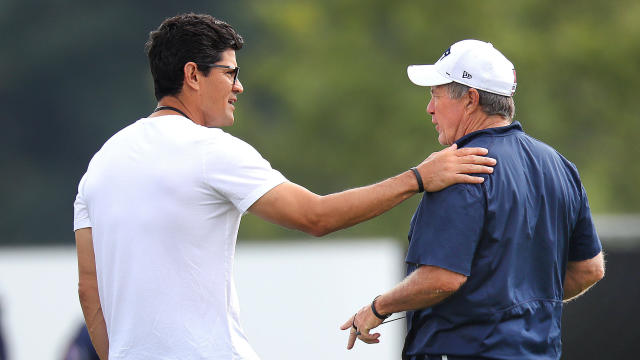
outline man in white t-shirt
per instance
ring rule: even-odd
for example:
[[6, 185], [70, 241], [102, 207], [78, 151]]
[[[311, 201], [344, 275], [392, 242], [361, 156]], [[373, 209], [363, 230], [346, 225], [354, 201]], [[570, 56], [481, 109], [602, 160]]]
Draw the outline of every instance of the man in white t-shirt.
[[480, 183], [482, 179], [465, 173], [491, 173], [495, 160], [482, 157], [487, 150], [449, 148], [433, 154], [418, 166], [376, 184], [325, 196], [319, 196], [289, 181], [269, 164], [254, 148], [219, 129], [234, 124], [234, 104], [242, 91], [235, 52], [243, 46], [243, 40], [228, 24], [206, 15], [186, 14], [167, 19], [150, 36], [147, 48], [158, 106], [153, 113], [118, 132], [96, 153], [79, 185], [75, 206], [74, 224], [79, 264], [79, 297], [93, 343], [101, 359], [258, 359], [242, 331], [238, 317], [238, 305], [232, 273], [236, 238], [242, 213], [248, 211], [271, 222], [318, 236], [362, 222], [386, 211], [423, 189], [435, 191], [457, 182]]

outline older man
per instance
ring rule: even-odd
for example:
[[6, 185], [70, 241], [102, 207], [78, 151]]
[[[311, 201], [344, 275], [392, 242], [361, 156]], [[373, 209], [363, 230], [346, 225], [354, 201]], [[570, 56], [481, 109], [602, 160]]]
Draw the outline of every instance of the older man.
[[407, 277], [397, 286], [361, 309], [341, 327], [351, 330], [347, 348], [352, 348], [357, 337], [368, 343], [379, 343], [379, 334], [369, 333], [393, 312], [407, 311], [408, 328], [402, 358], [412, 360], [437, 359], [559, 359], [561, 352], [560, 328], [563, 302], [575, 298], [605, 275], [600, 242], [593, 225], [587, 197], [575, 166], [550, 147], [524, 133], [520, 124], [512, 121], [516, 109], [512, 98], [516, 87], [515, 70], [511, 62], [490, 44], [475, 40], [464, 40], [452, 45], [434, 65], [418, 65], [407, 68], [409, 77], [416, 85], [431, 86], [431, 100], [427, 107], [441, 144], [486, 147], [497, 162], [494, 174], [485, 176], [484, 184], [458, 184], [437, 192], [426, 193], [411, 221], [407, 257]]
[[244, 89], [238, 77], [239, 67], [235, 52], [243, 47], [242, 37], [229, 25], [208, 15], [184, 14], [165, 20], [157, 30], [151, 33], [147, 48], [158, 106], [152, 114], [133, 123], [110, 138], [91, 161], [80, 183], [75, 204], [74, 225], [78, 255], [80, 301], [94, 346], [101, 359], [258, 359], [241, 329], [233, 275], [235, 243], [242, 214], [248, 211], [274, 223], [318, 236], [359, 223], [384, 212], [423, 189], [436, 190], [457, 182], [484, 182], [482, 178], [462, 174], [492, 171], [493, 159], [481, 157], [487, 149], [447, 149], [431, 156], [415, 168], [376, 184], [325, 196], [319, 196], [289, 181], [248, 144], [219, 129], [233, 124], [236, 101]]

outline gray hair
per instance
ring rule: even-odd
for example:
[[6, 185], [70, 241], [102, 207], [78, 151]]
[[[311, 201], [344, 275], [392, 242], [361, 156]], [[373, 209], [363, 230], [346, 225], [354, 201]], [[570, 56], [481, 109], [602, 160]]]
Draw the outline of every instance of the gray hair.
[[[505, 117], [511, 122], [515, 114], [515, 104], [512, 97], [500, 95], [477, 89], [479, 96], [479, 103], [484, 113], [490, 116], [493, 115], [499, 115]], [[442, 85], [447, 87], [450, 99], [459, 99], [469, 91], [470, 87], [456, 82], [452, 82], [444, 85]]]

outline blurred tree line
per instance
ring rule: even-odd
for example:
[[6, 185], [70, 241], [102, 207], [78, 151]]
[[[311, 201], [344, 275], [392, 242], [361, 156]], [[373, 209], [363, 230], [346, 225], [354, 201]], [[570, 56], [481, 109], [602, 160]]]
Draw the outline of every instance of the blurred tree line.
[[[73, 202], [78, 183], [91, 157], [113, 133], [151, 112], [156, 104], [144, 49], [148, 34], [166, 17], [188, 11], [209, 13], [232, 24], [246, 39], [246, 47], [237, 54], [245, 93], [239, 97], [235, 127], [224, 129], [254, 145], [271, 164], [290, 179], [321, 195], [378, 181], [416, 165], [430, 153], [441, 149], [426, 109], [427, 89], [411, 84], [406, 75], [406, 65], [433, 63], [451, 43], [470, 37], [491, 42], [515, 64], [517, 71], [516, 116], [527, 132], [556, 148], [579, 167], [594, 213], [640, 212], [639, 122], [634, 99], [640, 88], [640, 3], [634, 0], [594, 1], [458, 1], [305, 0], [167, 1], [110, 2], [6, 0], [0, 3], [0, 93], [4, 131], [0, 133], [1, 244], [72, 243]], [[404, 239], [418, 195], [390, 212], [361, 226], [339, 232], [334, 236], [382, 236]], [[241, 226], [240, 239], [299, 237], [303, 234], [284, 230], [247, 214]]]

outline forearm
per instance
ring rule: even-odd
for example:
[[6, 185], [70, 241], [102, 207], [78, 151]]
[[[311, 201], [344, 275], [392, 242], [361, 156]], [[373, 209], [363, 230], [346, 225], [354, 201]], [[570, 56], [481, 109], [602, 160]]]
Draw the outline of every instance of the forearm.
[[589, 287], [594, 284], [584, 284], [580, 282], [576, 277], [569, 274], [565, 278], [563, 301], [567, 302], [579, 296], [588, 290]]
[[587, 290], [604, 277], [604, 258], [602, 252], [593, 258], [588, 260], [568, 263], [563, 288], [564, 292], [563, 299], [566, 302], [575, 299], [587, 291]]
[[[433, 306], [455, 293], [466, 280], [466, 276], [441, 268], [433, 266], [421, 266], [388, 292], [376, 298], [375, 303], [375, 310], [380, 315], [387, 315], [398, 312], [425, 308]], [[351, 329], [348, 342], [347, 349], [353, 348], [356, 338], [370, 344], [379, 342], [379, 333], [371, 335], [370, 330], [375, 328], [381, 324], [383, 320], [373, 312], [372, 304], [367, 304], [341, 326], [342, 330]]]
[[79, 278], [78, 289], [79, 299], [86, 323], [92, 342], [97, 353], [102, 360], [108, 359], [108, 352], [109, 344], [105, 320], [103, 314], [99, 294], [95, 258], [94, 254], [92, 232], [91, 228], [82, 228], [75, 231], [78, 265], [78, 270]]
[[[419, 186], [417, 177], [412, 170], [408, 170], [398, 175], [376, 184], [318, 198], [316, 209], [320, 210], [315, 219], [324, 222], [324, 228], [320, 235], [351, 226], [379, 215], [390, 209], [418, 192]], [[495, 165], [495, 160], [476, 156], [486, 154], [488, 150], [479, 148], [467, 148], [456, 151], [454, 146], [432, 154], [428, 158], [416, 167], [423, 187], [427, 191], [435, 192], [456, 183], [482, 183], [484, 178], [465, 175], [465, 173], [490, 173], [494, 170], [488, 166]]]
[[565, 276], [564, 289], [563, 301], [567, 302], [572, 300], [578, 297], [586, 292], [590, 288], [598, 282], [602, 277], [596, 274], [592, 274], [576, 273], [568, 271]]
[[108, 359], [108, 351], [109, 345], [106, 325], [101, 306], [98, 294], [97, 287], [80, 290], [80, 301], [83, 313], [88, 330], [94, 347], [101, 360], [105, 360]]
[[[251, 206], [248, 211], [268, 221], [290, 228], [300, 230], [315, 236], [319, 236], [363, 222], [385, 212], [418, 192], [419, 182], [413, 171], [409, 170], [379, 183], [324, 196], [317, 195], [297, 184], [286, 182], [277, 186], [266, 193]], [[486, 149], [476, 148], [466, 148], [458, 150], [453, 146], [439, 152], [432, 154], [416, 168], [425, 190], [435, 192], [455, 183], [481, 183], [484, 178], [467, 175], [465, 173], [490, 173], [494, 171], [489, 166], [495, 165], [495, 160], [478, 156], [488, 153]]]
[[319, 225], [317, 235], [322, 235], [354, 225], [382, 214], [417, 193], [418, 185], [415, 175], [409, 170], [396, 176], [375, 184], [328, 195], [318, 197], [316, 202], [309, 205], [313, 207], [310, 212], [314, 218], [313, 222]]
[[466, 280], [465, 276], [441, 268], [430, 266], [421, 266], [415, 271], [392, 289], [376, 299], [376, 310], [381, 314], [387, 314], [405, 311], [421, 309], [433, 306], [443, 301], [456, 292], [459, 288]]

